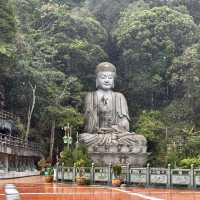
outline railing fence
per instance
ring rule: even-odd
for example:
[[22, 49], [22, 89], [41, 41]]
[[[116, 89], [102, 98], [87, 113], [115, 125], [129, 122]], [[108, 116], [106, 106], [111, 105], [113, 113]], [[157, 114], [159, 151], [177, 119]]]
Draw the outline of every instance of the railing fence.
[[[142, 168], [136, 168], [129, 166], [131, 165], [126, 165], [122, 166], [122, 171], [121, 178], [122, 182], [128, 185], [143, 185], [147, 187], [152, 186], [163, 186], [168, 188], [180, 186], [181, 187], [195, 188], [200, 187], [200, 169], [195, 169], [192, 164], [190, 169], [184, 169], [178, 168], [172, 169], [170, 163], [167, 168], [157, 168], [151, 167], [148, 163], [147, 166]], [[81, 168], [82, 174], [89, 180], [91, 184], [106, 184], [110, 185], [112, 180], [114, 176], [111, 164], [107, 166], [103, 167], [95, 166], [93, 163], [91, 167], [87, 167]], [[71, 167], [67, 167], [57, 164], [54, 170], [55, 171], [54, 176], [54, 180], [63, 182], [68, 181], [75, 182], [75, 178], [79, 173], [80, 169], [75, 167], [76, 166]]]

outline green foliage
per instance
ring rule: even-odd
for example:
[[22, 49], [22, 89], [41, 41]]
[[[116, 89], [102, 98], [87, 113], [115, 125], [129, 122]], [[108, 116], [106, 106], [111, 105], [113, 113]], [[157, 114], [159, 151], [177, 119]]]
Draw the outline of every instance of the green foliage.
[[73, 152], [72, 153], [74, 161], [74, 162], [78, 164], [79, 163], [80, 165], [79, 161], [83, 162], [84, 160], [84, 167], [88, 167], [91, 166], [91, 161], [88, 154], [86, 146], [82, 145], [84, 144], [79, 144], [77, 148], [74, 148]]
[[121, 165], [116, 165], [118, 164], [114, 165], [113, 164], [112, 168], [114, 175], [115, 178], [119, 178], [120, 174], [121, 176], [122, 169]]
[[64, 163], [64, 166], [73, 166], [73, 159], [71, 150], [67, 148], [64, 148], [64, 152], [63, 150], [60, 154], [60, 160], [59, 161], [61, 164]]
[[199, 16], [200, 2], [197, 0], [172, 0], [174, 1], [169, 1], [167, 4], [171, 7], [175, 8], [179, 7], [183, 6], [181, 7], [185, 6], [188, 12], [193, 18], [196, 24], [199, 24], [200, 22], [200, 14]]
[[0, 0], [0, 61], [1, 59], [0, 67], [1, 73], [4, 72], [9, 72], [10, 68], [13, 67], [15, 54], [14, 55], [15, 45], [14, 47], [15, 35], [16, 31], [15, 22], [14, 12], [9, 0]]
[[75, 166], [79, 168], [82, 167], [87, 167], [91, 166], [91, 161], [88, 155], [87, 149], [83, 144], [79, 144], [78, 146], [73, 149], [73, 151], [65, 146], [63, 151], [60, 154], [60, 158], [59, 162], [62, 163], [64, 163], [64, 166], [73, 166], [75, 163]]
[[119, 18], [120, 14], [125, 8], [129, 6], [130, 3], [135, 2], [134, 0], [125, 0], [121, 1], [111, 0], [86, 0], [85, 7], [91, 11], [93, 15], [94, 14], [98, 21], [100, 21], [107, 30], [110, 30], [115, 27]]
[[[41, 43], [39, 43], [42, 53], [51, 50], [50, 57], [46, 59], [47, 63], [50, 60], [56, 68], [62, 71], [67, 74], [72, 74], [79, 77], [84, 77], [83, 82], [84, 84], [91, 85], [87, 83], [91, 80], [88, 78], [93, 75], [95, 65], [101, 61], [107, 59], [107, 55], [104, 49], [108, 38], [106, 30], [103, 28], [99, 22], [89, 15], [85, 15], [81, 10], [78, 12], [73, 12], [66, 8], [65, 5], [60, 5], [53, 3], [49, 3], [41, 6], [41, 17], [35, 22], [36, 28], [39, 32], [42, 32], [44, 36], [49, 43], [43, 42], [44, 38], [42, 37]], [[47, 50], [47, 48], [50, 44], [50, 46]], [[51, 18], [51, 21], [48, 20]]]
[[75, 165], [77, 168], [84, 167], [85, 167], [86, 163], [86, 161], [82, 159], [79, 160], [78, 159], [75, 163]]
[[200, 155], [196, 156], [198, 157], [188, 158], [183, 159], [179, 162], [179, 166], [183, 168], [187, 168], [186, 169], [190, 168], [193, 163], [194, 167], [199, 168], [200, 166]]
[[19, 117], [18, 117], [16, 121], [16, 126], [20, 134], [21, 138], [24, 138], [25, 134], [25, 127], [23, 123], [21, 121]]
[[16, 29], [15, 28], [15, 23], [13, 9], [10, 4], [9, 0], [1, 0], [0, 3], [0, 36], [1, 34], [0, 42], [1, 40], [0, 44], [2, 45], [2, 43], [12, 43], [15, 38]]
[[75, 168], [76, 166], [78, 169], [78, 173], [80, 177], [84, 175], [83, 172], [83, 167], [90, 167], [91, 165], [91, 160], [90, 160], [87, 152], [87, 148], [83, 145], [79, 145], [78, 147], [74, 149], [73, 154]]
[[149, 161], [152, 165], [165, 165], [166, 163], [166, 148], [167, 142], [165, 136], [166, 138], [165, 132], [166, 128], [164, 123], [162, 120], [161, 114], [159, 111], [155, 111], [151, 110], [152, 111], [143, 111], [139, 116], [138, 120], [136, 124], [136, 133], [144, 135], [147, 139], [148, 145], [148, 152], [150, 152]]
[[198, 28], [190, 16], [169, 8], [166, 6], [161, 7], [157, 7], [149, 9], [138, 10], [132, 7], [123, 12], [116, 29], [113, 33], [113, 35], [116, 39], [117, 44], [121, 51], [120, 58], [120, 67], [123, 80], [122, 82], [128, 92], [128, 96], [134, 96], [136, 99], [131, 107], [134, 107], [135, 101], [140, 103], [140, 107], [149, 107], [153, 108], [162, 106], [171, 98], [168, 91], [170, 91], [166, 87], [168, 84], [166, 77], [166, 73], [174, 58], [181, 55], [186, 48], [196, 42], [198, 37]]
[[146, 112], [148, 111], [143, 111], [140, 115], [136, 125], [136, 132], [143, 135], [148, 139], [146, 140], [152, 141], [159, 140], [160, 136], [160, 133], [162, 133], [165, 126], [163, 122], [161, 120], [161, 115], [159, 111], [152, 111]]
[[52, 166], [48, 166], [46, 170], [47, 174], [50, 176], [52, 176], [54, 173], [54, 168]]

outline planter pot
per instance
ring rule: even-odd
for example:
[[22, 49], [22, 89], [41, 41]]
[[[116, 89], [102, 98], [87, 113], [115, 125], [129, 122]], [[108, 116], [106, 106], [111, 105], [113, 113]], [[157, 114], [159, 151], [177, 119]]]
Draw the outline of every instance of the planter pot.
[[52, 183], [53, 181], [53, 176], [45, 176], [45, 182], [48, 183]]
[[76, 183], [79, 185], [86, 185], [86, 177], [76, 177]]
[[121, 180], [119, 179], [112, 179], [112, 186], [119, 187], [121, 183]]

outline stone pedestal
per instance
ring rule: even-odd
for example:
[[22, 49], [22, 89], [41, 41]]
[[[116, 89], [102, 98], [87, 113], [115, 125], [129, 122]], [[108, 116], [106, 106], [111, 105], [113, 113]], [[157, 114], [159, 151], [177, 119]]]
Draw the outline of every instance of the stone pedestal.
[[90, 152], [89, 155], [91, 159], [92, 159], [95, 164], [100, 165], [107, 165], [110, 163], [114, 163], [129, 164], [135, 167], [141, 167], [145, 165], [146, 163], [147, 157], [147, 153], [137, 153], [139, 154], [131, 153], [117, 153], [103, 152], [105, 153], [97, 152]]
[[132, 165], [136, 167], [141, 167], [145, 165], [147, 160], [147, 155], [148, 155], [146, 151], [146, 145], [131, 146], [127, 146], [123, 145], [124, 146], [117, 145], [113, 145], [107, 146], [99, 145], [97, 146], [92, 146], [88, 148], [88, 152], [90, 157], [95, 164], [100, 165], [107, 165], [110, 163], [115, 163], [128, 164]]

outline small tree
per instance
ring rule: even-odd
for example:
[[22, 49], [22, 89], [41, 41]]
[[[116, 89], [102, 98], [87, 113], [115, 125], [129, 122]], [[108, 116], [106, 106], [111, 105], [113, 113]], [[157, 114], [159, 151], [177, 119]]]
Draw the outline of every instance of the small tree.
[[122, 171], [122, 169], [121, 165], [117, 164], [115, 165], [113, 165], [112, 170], [113, 168], [114, 177], [119, 179]]

